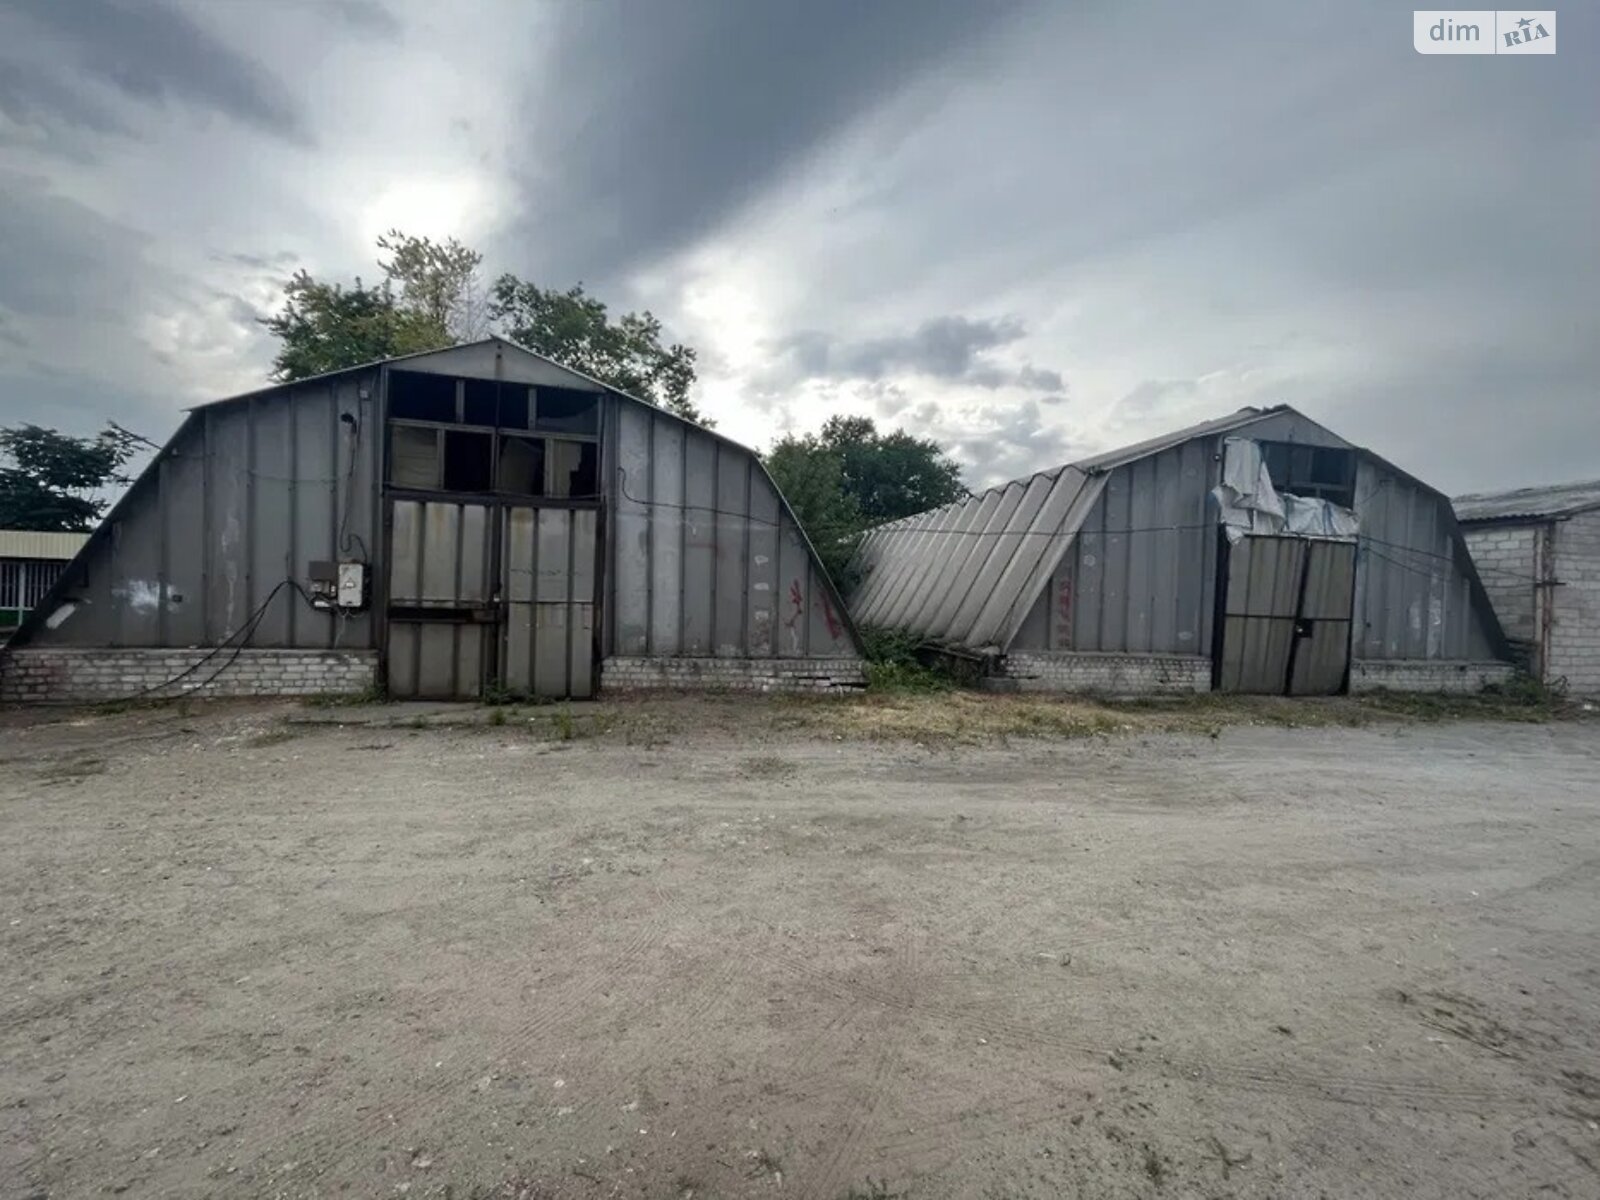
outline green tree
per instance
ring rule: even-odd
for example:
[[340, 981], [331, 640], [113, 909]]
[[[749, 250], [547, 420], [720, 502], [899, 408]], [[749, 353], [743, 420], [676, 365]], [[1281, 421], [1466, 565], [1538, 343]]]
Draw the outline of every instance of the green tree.
[[505, 273], [493, 285], [489, 311], [491, 320], [514, 341], [575, 370], [583, 372], [616, 389], [647, 400], [701, 425], [710, 425], [688, 395], [695, 378], [695, 350], [680, 344], [662, 345], [662, 322], [649, 312], [623, 314], [613, 322], [604, 303], [586, 293], [581, 284], [562, 291], [543, 288]]
[[436, 328], [445, 330], [451, 341], [457, 343], [481, 339], [488, 331], [487, 301], [479, 274], [483, 255], [450, 237], [440, 244], [427, 237], [415, 237], [394, 229], [377, 239], [378, 248], [389, 253], [388, 261], [378, 260], [387, 281], [398, 293], [399, 307], [426, 319]]
[[389, 280], [376, 287], [365, 287], [358, 277], [351, 288], [319, 281], [302, 269], [286, 284], [284, 305], [280, 312], [261, 321], [280, 342], [271, 377], [278, 382], [293, 381], [386, 358], [452, 345], [447, 328], [426, 313], [398, 303]]
[[765, 456], [767, 467], [795, 511], [833, 579], [847, 590], [854, 584], [846, 569], [862, 530], [873, 525], [921, 512], [967, 496], [958, 466], [934, 440], [915, 437], [900, 430], [881, 434], [870, 418], [838, 416], [827, 421], [818, 435], [782, 437]]
[[933, 439], [919, 438], [898, 429], [886, 434], [879, 432], [870, 417], [835, 416], [825, 423], [815, 442], [822, 449], [839, 457], [842, 489], [854, 501], [868, 525], [898, 519], [964, 498], [969, 494], [961, 479], [960, 467]]
[[827, 572], [837, 585], [846, 590], [853, 584], [846, 570], [864, 524], [858, 504], [843, 490], [840, 458], [836, 453], [819, 447], [814, 437], [797, 438], [791, 435], [778, 440], [764, 457], [764, 463], [813, 544]]
[[8, 462], [0, 467], [0, 528], [63, 532], [87, 532], [93, 529], [110, 501], [100, 493], [109, 486], [129, 483], [120, 470], [132, 456], [140, 439], [112, 425], [93, 438], [72, 437], [33, 424], [0, 429], [0, 453]]

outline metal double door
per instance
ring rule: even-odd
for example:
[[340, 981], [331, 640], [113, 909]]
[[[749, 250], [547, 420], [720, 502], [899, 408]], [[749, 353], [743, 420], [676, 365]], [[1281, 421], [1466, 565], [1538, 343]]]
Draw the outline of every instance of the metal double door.
[[395, 499], [390, 502], [390, 522], [386, 668], [390, 694], [403, 698], [477, 698], [492, 690], [541, 698], [588, 697], [594, 693], [594, 631], [598, 510], [591, 508], [492, 504], [446, 500]]
[[1354, 542], [1296, 537], [1250, 535], [1228, 548], [1216, 686], [1224, 692], [1302, 695], [1337, 694], [1345, 689], [1350, 656], [1356, 549]]

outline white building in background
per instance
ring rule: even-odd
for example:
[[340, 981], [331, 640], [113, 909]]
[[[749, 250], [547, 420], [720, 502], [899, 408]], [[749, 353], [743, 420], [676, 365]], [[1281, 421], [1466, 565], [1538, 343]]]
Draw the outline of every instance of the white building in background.
[[1575, 695], [1600, 695], [1600, 479], [1583, 482], [1459, 496], [1453, 504], [1484, 584], [1508, 637], [1523, 656], [1530, 672], [1548, 684], [1565, 687]]
[[88, 534], [15, 530], [0, 530], [0, 642], [5, 641], [26, 615], [46, 594], [87, 539]]

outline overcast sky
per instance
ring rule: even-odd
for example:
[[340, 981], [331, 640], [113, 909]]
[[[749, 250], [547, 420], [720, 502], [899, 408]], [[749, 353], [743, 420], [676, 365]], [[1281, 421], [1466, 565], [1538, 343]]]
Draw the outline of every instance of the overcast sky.
[[850, 411], [941, 439], [966, 465], [973, 485], [1028, 472], [1251, 404], [1289, 403], [1451, 492], [1600, 475], [1600, 107], [1594, 5], [1561, 9], [1555, 57], [1417, 56], [1409, 9], [1387, 4], [993, 3], [970, 0], [496, 0], [448, 5], [429, 0], [0, 0], [0, 416], [89, 433], [109, 417], [164, 439], [182, 407], [261, 384], [272, 350], [256, 321], [296, 266], [327, 276], [373, 275], [373, 238], [389, 226], [478, 245], [490, 266], [555, 286], [582, 281], [618, 309], [648, 305], [703, 356], [698, 399], [726, 433], [758, 446]]

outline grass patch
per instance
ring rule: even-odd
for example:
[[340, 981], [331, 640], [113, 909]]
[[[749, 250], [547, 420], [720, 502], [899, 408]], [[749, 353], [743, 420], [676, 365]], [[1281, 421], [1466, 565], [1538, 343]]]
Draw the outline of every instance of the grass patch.
[[371, 685], [356, 692], [322, 693], [304, 697], [301, 702], [305, 707], [316, 708], [331, 708], [386, 704], [390, 699], [386, 692], [375, 685]]
[[927, 693], [948, 691], [955, 687], [956, 681], [951, 673], [924, 651], [920, 637], [899, 630], [881, 629], [867, 629], [860, 632], [865, 659], [864, 672], [869, 691], [879, 693]]

